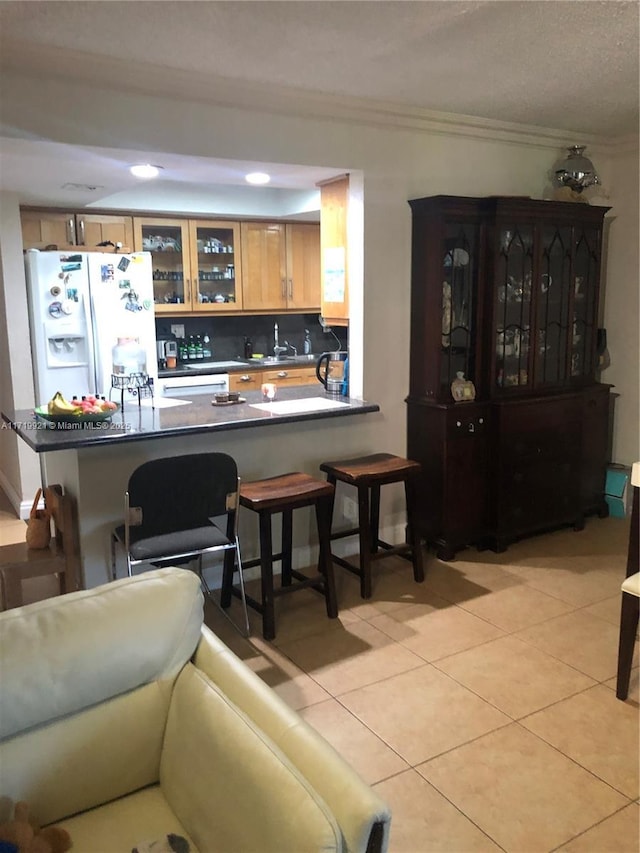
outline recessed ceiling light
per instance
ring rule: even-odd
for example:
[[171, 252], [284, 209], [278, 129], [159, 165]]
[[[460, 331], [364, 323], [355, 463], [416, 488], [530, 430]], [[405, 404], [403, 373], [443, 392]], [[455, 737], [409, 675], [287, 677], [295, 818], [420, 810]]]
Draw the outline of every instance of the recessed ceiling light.
[[258, 185], [266, 184], [270, 182], [270, 177], [267, 173], [259, 172], [254, 172], [246, 175], [245, 179], [248, 183]]
[[144, 179], [157, 177], [162, 167], [156, 166], [149, 164], [138, 164], [130, 167], [131, 174], [138, 178], [142, 178]]

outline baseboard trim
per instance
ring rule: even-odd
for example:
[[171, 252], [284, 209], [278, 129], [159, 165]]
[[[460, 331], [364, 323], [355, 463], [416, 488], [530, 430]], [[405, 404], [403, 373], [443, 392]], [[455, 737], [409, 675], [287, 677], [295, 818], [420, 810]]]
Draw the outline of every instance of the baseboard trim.
[[30, 513], [32, 501], [24, 501], [6, 477], [4, 473], [0, 469], [0, 487], [7, 497], [18, 517], [23, 520], [28, 518]]

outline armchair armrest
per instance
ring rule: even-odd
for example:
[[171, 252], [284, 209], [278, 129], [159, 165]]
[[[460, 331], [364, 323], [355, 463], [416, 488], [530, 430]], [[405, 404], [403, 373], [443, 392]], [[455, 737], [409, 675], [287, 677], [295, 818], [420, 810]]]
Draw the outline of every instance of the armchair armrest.
[[234, 704], [238, 707], [277, 745], [326, 803], [340, 827], [345, 843], [345, 849], [351, 853], [383, 853], [387, 850], [391, 815], [388, 806], [324, 738], [316, 732], [207, 628], [203, 625], [201, 639], [193, 659], [195, 666], [204, 672]]

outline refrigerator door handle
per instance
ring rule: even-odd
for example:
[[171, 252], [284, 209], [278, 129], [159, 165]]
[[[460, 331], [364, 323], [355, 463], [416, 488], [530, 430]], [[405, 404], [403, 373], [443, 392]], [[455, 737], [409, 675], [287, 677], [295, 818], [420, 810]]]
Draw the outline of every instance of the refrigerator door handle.
[[98, 394], [101, 393], [106, 395], [110, 389], [100, 389], [99, 384], [99, 378], [103, 375], [99, 371], [99, 346], [97, 338], [97, 324], [92, 321], [95, 316], [95, 307], [93, 298], [93, 294], [90, 295], [90, 304], [85, 307], [85, 317], [90, 339], [92, 344], [89, 348], [89, 378], [93, 383], [93, 387], [89, 392]]

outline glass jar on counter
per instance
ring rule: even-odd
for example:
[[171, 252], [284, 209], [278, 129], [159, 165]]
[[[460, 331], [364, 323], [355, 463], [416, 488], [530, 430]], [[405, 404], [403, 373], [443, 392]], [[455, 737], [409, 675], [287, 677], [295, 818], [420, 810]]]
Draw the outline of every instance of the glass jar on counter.
[[112, 349], [112, 354], [113, 374], [123, 376], [134, 374], [146, 374], [147, 370], [146, 359], [146, 351], [140, 344], [138, 338], [121, 337], [117, 339], [117, 343]]

